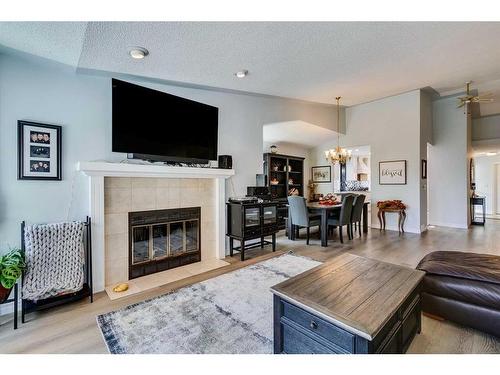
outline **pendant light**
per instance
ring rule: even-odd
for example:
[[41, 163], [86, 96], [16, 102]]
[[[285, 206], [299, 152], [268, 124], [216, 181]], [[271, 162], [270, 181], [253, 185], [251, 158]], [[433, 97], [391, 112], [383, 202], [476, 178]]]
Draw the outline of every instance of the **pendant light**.
[[351, 159], [351, 151], [340, 147], [340, 102], [341, 96], [335, 98], [337, 103], [337, 148], [325, 151], [325, 156], [326, 160], [334, 165], [338, 163], [339, 164], [344, 164]]

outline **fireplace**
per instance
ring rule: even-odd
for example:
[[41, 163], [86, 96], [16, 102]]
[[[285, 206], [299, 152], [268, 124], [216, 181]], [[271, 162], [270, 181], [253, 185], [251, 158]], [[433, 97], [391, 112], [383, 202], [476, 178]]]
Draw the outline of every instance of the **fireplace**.
[[196, 207], [157, 210], [134, 212], [129, 212], [129, 279], [135, 278], [200, 261], [201, 257], [200, 239], [201, 233], [201, 207]]

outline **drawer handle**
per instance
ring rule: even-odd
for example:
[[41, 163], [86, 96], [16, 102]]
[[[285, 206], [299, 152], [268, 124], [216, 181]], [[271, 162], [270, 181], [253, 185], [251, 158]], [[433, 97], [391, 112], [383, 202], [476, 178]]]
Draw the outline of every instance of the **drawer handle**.
[[310, 326], [310, 328], [315, 330], [316, 328], [317, 330], [318, 326], [316, 322], [315, 321], [311, 321]]

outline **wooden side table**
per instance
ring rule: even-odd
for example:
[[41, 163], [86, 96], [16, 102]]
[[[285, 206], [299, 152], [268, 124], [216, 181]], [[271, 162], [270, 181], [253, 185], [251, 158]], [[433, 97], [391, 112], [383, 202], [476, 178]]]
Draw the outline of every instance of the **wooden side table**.
[[399, 216], [398, 221], [398, 232], [403, 233], [404, 233], [404, 223], [406, 219], [406, 214], [405, 209], [395, 208], [380, 208], [378, 209], [378, 213], [377, 215], [379, 220], [380, 226], [380, 230], [384, 230], [385, 232], [386, 224], [385, 213], [388, 212], [393, 212], [398, 213]]

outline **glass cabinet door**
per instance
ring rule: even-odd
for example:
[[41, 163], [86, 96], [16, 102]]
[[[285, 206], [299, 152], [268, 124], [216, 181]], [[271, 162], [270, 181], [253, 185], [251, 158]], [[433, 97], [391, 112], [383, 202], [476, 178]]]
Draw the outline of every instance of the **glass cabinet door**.
[[257, 207], [253, 208], [245, 208], [245, 227], [249, 227], [258, 226], [260, 225], [260, 209]]
[[264, 225], [268, 224], [272, 224], [276, 223], [277, 219], [277, 211], [276, 206], [270, 206], [266, 207], [263, 207], [263, 217]]

